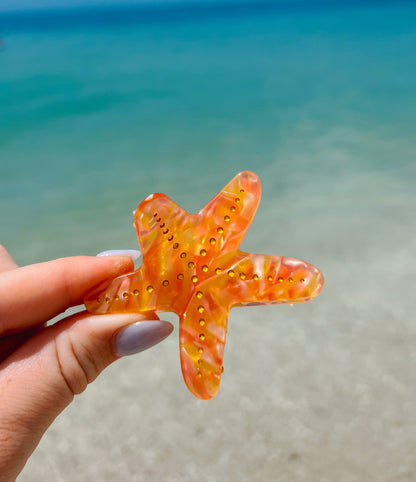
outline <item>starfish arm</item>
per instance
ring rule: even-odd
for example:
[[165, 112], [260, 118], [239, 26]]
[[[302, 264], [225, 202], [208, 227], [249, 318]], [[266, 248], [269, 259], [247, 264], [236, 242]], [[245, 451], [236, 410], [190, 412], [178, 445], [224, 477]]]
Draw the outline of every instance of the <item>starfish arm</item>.
[[223, 296], [234, 305], [281, 304], [286, 303], [290, 304], [308, 302], [322, 291], [324, 284], [324, 278], [321, 272], [314, 266], [306, 262], [294, 258], [246, 253], [239, 252], [238, 260], [228, 273], [232, 273], [232, 277], [225, 290]]
[[104, 281], [87, 293], [84, 299], [85, 308], [90, 312], [102, 314], [126, 312], [128, 311], [126, 301], [123, 297], [123, 293], [128, 291], [131, 284], [131, 277], [134, 273], [120, 276], [111, 280]]
[[222, 305], [215, 298], [215, 294], [207, 293], [201, 301], [197, 295], [192, 298], [185, 312], [180, 320], [180, 328], [179, 332], [181, 365], [184, 380], [189, 390], [197, 397], [204, 400], [211, 399], [217, 394], [223, 369], [223, 359], [229, 308]]
[[196, 224], [202, 226], [211, 244], [212, 251], [217, 253], [228, 251], [232, 251], [238, 248], [248, 229], [257, 209], [261, 195], [261, 186], [259, 178], [253, 173], [248, 171], [243, 171], [234, 177], [199, 213], [193, 216]]
[[161, 262], [166, 261], [171, 252], [172, 247], [176, 245], [178, 233], [189, 231], [190, 219], [190, 215], [164, 194], [157, 193], [149, 196], [142, 201], [135, 212], [135, 224], [143, 257], [143, 262], [147, 262], [155, 269], [158, 267], [153, 265], [160, 262], [160, 256], [164, 254], [164, 258]]
[[149, 285], [143, 277], [143, 271], [140, 269], [134, 272], [117, 277], [110, 282], [104, 282], [88, 293], [84, 299], [84, 303], [88, 311], [98, 313], [119, 313], [142, 312], [151, 310], [155, 311], [160, 308], [165, 311], [168, 311], [160, 302], [157, 292], [148, 289]]

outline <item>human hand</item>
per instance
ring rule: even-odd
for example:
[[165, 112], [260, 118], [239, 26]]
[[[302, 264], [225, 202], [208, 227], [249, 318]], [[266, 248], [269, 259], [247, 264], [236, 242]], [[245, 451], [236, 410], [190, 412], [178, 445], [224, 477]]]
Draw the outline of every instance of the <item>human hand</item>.
[[48, 321], [71, 306], [81, 305], [84, 294], [100, 282], [133, 270], [133, 260], [124, 256], [100, 257], [70, 257], [19, 268], [5, 249], [0, 244], [0, 482], [15, 480], [46, 430], [63, 409], [96, 378], [103, 369], [122, 355], [137, 353], [161, 341], [172, 332], [173, 326], [169, 323], [158, 319], [155, 313], [111, 315], [93, 315], [85, 311], [63, 319], [50, 326], [45, 326]]

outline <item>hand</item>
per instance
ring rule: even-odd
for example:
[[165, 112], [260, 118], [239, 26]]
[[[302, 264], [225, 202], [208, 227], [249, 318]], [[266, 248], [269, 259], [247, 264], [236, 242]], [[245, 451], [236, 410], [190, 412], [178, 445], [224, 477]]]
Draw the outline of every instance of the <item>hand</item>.
[[19, 268], [5, 249], [0, 244], [0, 482], [15, 480], [46, 430], [61, 411], [98, 376], [103, 369], [122, 355], [134, 353], [141, 351], [159, 342], [171, 333], [173, 328], [170, 323], [159, 320], [154, 313], [113, 315], [93, 315], [85, 311], [61, 320], [47, 328], [46, 322], [69, 307], [81, 304], [85, 293], [100, 282], [133, 270], [133, 260], [124, 256], [100, 257], [79, 257], [65, 258]]

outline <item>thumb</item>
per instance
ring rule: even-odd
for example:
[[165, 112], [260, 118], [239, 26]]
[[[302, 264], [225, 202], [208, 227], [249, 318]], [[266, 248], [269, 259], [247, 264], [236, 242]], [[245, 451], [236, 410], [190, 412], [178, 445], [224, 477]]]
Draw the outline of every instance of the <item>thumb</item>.
[[26, 342], [0, 365], [0, 388], [2, 409], [0, 413], [0, 441], [6, 440], [5, 449], [0, 452], [0, 480], [14, 480], [37, 445], [44, 432], [63, 409], [97, 377], [102, 370], [122, 355], [141, 351], [163, 340], [172, 332], [173, 327], [170, 323], [159, 320], [153, 312], [141, 314], [93, 315], [85, 312], [65, 319], [45, 329]]

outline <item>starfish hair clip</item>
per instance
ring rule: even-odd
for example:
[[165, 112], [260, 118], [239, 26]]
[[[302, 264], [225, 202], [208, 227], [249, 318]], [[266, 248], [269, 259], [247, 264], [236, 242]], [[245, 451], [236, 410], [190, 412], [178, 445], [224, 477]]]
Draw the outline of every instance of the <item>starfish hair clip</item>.
[[87, 310], [96, 313], [120, 313], [153, 311], [160, 312], [175, 312], [179, 317], [179, 336], [181, 368], [186, 385], [195, 396], [205, 400], [213, 398], [218, 392], [223, 366], [223, 359], [229, 310], [233, 306], [247, 306], [267, 304], [300, 303], [309, 301], [320, 293], [324, 285], [323, 275], [316, 267], [304, 261], [286, 257], [246, 253], [239, 250], [239, 246], [243, 239], [255, 214], [261, 195], [260, 180], [253, 172], [245, 171], [238, 174], [203, 208], [197, 214], [189, 214], [162, 193], [152, 194], [142, 201], [135, 212], [135, 225], [143, 257], [141, 266], [134, 272], [115, 278], [108, 285], [98, 287], [88, 294], [84, 300]]

